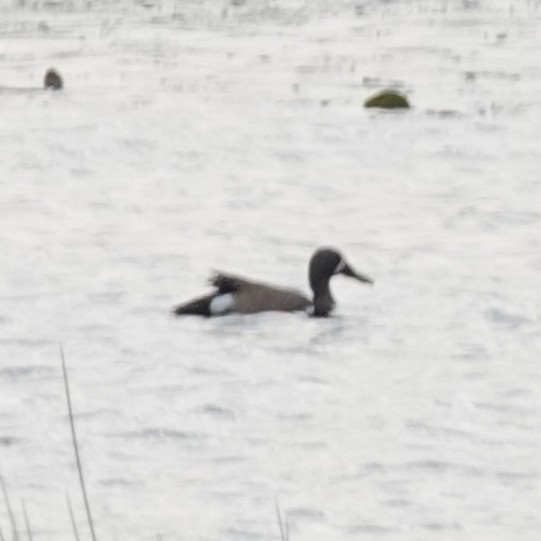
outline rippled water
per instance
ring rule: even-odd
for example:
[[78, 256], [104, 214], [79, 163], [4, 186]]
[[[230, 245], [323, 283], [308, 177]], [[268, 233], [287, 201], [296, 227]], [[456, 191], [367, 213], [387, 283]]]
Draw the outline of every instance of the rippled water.
[[[541, 377], [540, 219], [541, 5], [534, 1], [328, 1], [247, 0], [240, 6], [212, 0], [179, 2], [38, 2], [0, 3], [1, 218], [0, 239], [0, 465], [17, 517], [24, 499], [36, 539], [73, 539], [65, 498], [68, 492], [82, 530], [85, 524], [67, 421], [57, 344], [62, 343], [68, 359], [77, 425], [90, 498], [100, 539], [277, 540], [276, 497], [289, 521], [291, 540], [342, 539], [538, 541], [540, 533]], [[215, 267], [306, 289], [306, 264], [313, 249], [320, 245], [338, 245], [354, 265], [376, 279], [374, 289], [336, 278], [333, 285], [338, 305], [336, 317], [322, 322], [299, 315], [266, 314], [208, 320], [171, 318], [170, 307], [206, 290], [205, 277]], [[415, 108], [405, 114], [364, 111], [363, 99], [385, 85], [406, 91]], [[53, 64], [63, 73], [67, 89], [59, 94], [40, 91], [43, 74]], [[0, 525], [8, 538], [8, 515], [1, 504]]]

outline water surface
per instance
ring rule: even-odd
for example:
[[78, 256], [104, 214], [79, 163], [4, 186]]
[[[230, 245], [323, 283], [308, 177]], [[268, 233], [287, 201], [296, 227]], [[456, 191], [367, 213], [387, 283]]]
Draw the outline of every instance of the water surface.
[[[0, 243], [0, 467], [19, 517], [19, 499], [25, 500], [36, 539], [73, 539], [64, 497], [70, 495], [81, 529], [85, 522], [71, 446], [57, 345], [62, 342], [68, 359], [81, 452], [100, 539], [271, 540], [279, 537], [274, 498], [288, 517], [292, 539], [533, 541], [539, 539], [541, 350], [539, 129], [541, 118], [540, 10], [536, 2], [360, 1], [248, 1], [238, 6], [218, 1], [155, 2], [43, 2], [0, 5], [1, 214]], [[319, 321], [300, 315], [265, 314], [208, 320], [171, 318], [169, 311], [174, 304], [205, 291], [208, 272], [219, 268], [307, 290], [306, 266], [313, 249], [321, 245], [339, 246], [354, 265], [377, 280], [373, 289], [337, 277], [333, 285], [338, 308], [335, 318]], [[407, 113], [366, 112], [361, 103], [373, 92], [389, 85], [407, 93], [414, 107]], [[39, 91], [45, 70], [52, 65], [64, 74], [66, 89], [60, 93]], [[7, 536], [9, 517], [1, 505], [0, 525]]]

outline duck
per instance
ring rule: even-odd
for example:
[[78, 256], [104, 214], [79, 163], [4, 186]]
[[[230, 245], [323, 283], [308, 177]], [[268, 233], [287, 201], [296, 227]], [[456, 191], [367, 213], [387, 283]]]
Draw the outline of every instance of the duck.
[[311, 299], [300, 291], [251, 280], [233, 274], [217, 272], [210, 278], [210, 284], [215, 288], [212, 293], [199, 297], [175, 307], [172, 313], [177, 316], [189, 315], [207, 317], [221, 316], [229, 314], [252, 314], [269, 311], [288, 312], [303, 311], [314, 317], [329, 317], [336, 305], [330, 290], [330, 281], [333, 276], [343, 275], [365, 284], [373, 284], [375, 280], [355, 270], [338, 250], [333, 248], [318, 248], [310, 258], [308, 269], [309, 283], [313, 294]]
[[55, 68], [51, 68], [47, 70], [47, 71], [44, 77], [44, 89], [61, 90], [63, 87], [63, 80], [59, 72]]

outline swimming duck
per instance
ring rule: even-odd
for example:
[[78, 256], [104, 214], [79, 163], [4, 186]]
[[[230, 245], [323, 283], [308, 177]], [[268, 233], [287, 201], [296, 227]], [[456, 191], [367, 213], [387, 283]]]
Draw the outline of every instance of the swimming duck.
[[63, 82], [62, 78], [57, 70], [53, 68], [47, 69], [44, 79], [44, 89], [61, 90], [63, 87]]
[[304, 311], [316, 317], [328, 317], [335, 305], [330, 289], [330, 279], [335, 275], [341, 274], [368, 284], [373, 284], [373, 279], [354, 270], [337, 250], [330, 248], [318, 248], [312, 256], [309, 263], [309, 281], [313, 294], [313, 301], [297, 290], [290, 289], [253, 281], [232, 274], [216, 273], [209, 281], [216, 289], [213, 293], [200, 297], [174, 308], [173, 313], [177, 315], [197, 315], [207, 317], [222, 315], [231, 313], [250, 314], [267, 311], [282, 311], [287, 312]]

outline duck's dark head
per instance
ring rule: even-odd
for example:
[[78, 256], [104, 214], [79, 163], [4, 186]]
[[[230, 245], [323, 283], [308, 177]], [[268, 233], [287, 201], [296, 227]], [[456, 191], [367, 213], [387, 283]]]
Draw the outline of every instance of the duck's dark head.
[[314, 295], [314, 310], [313, 315], [317, 317], [325, 317], [329, 315], [335, 304], [330, 291], [329, 283], [332, 276], [339, 274], [353, 278], [361, 282], [369, 284], [373, 284], [373, 279], [354, 270], [341, 254], [337, 250], [330, 248], [319, 248], [313, 255], [309, 264], [309, 282]]

